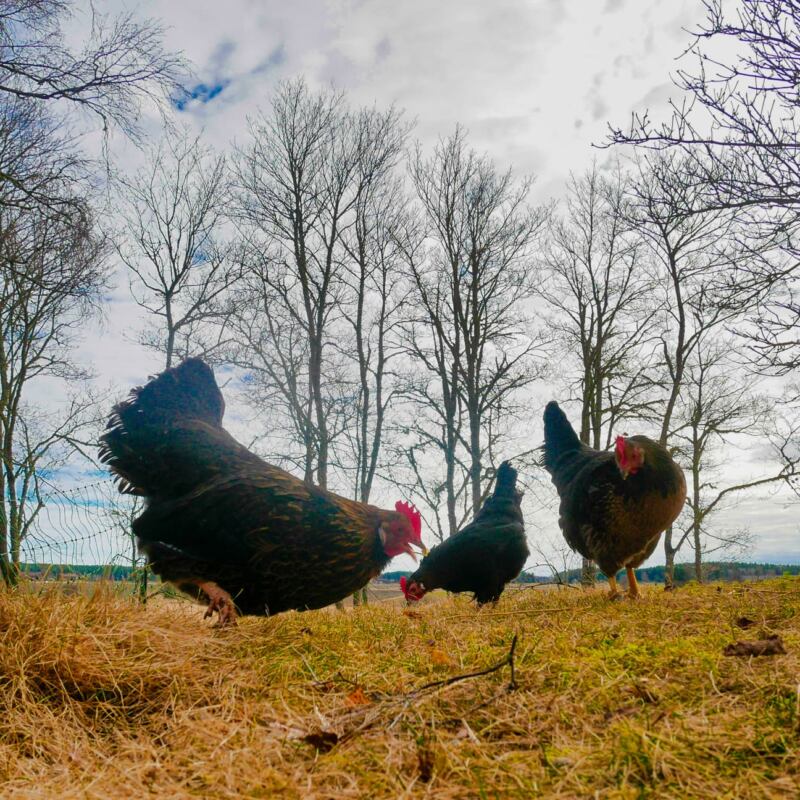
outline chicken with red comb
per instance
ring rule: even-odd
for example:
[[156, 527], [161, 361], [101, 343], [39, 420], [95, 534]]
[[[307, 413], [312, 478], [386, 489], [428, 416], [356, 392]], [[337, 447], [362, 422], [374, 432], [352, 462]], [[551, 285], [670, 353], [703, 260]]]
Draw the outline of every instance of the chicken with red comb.
[[145, 510], [132, 524], [133, 531], [154, 572], [180, 589], [209, 604], [208, 610], [218, 612], [220, 624], [234, 623], [237, 613], [266, 615], [292, 609], [301, 610], [325, 607], [353, 593], [379, 574], [392, 558], [403, 553], [414, 555], [414, 545], [423, 551], [420, 514], [412, 504], [400, 501], [392, 511], [345, 498], [304, 481], [267, 462], [240, 444], [222, 426], [225, 403], [209, 366], [196, 357], [158, 375], [115, 406], [101, 441], [101, 458], [118, 477], [121, 491], [145, 497]]
[[520, 503], [522, 495], [516, 488], [517, 472], [507, 460], [498, 467], [494, 492], [486, 501], [473, 520], [454, 535], [432, 549], [409, 579], [401, 578], [400, 585], [407, 602], [420, 600], [426, 592], [439, 588], [454, 592], [471, 592], [479, 604], [497, 601], [508, 582], [518, 575], [529, 555]]
[[422, 523], [422, 518], [418, 509], [411, 503], [404, 501], [397, 501], [395, 504], [395, 510], [407, 518], [411, 525], [413, 536], [407, 539], [407, 547], [402, 551], [409, 554], [416, 562], [416, 553], [410, 548], [412, 544], [420, 548], [423, 554], [427, 554], [427, 549], [421, 539]]
[[592, 449], [581, 441], [564, 413], [554, 400], [544, 410], [544, 466], [549, 473], [560, 497], [559, 524], [568, 545], [586, 558], [593, 559], [608, 578], [610, 599], [620, 597], [615, 575], [624, 568], [627, 572], [629, 597], [636, 598], [639, 592], [634, 570], [654, 552], [661, 534], [680, 514], [687, 493], [684, 473], [666, 448], [645, 436], [617, 436], [613, 453]]

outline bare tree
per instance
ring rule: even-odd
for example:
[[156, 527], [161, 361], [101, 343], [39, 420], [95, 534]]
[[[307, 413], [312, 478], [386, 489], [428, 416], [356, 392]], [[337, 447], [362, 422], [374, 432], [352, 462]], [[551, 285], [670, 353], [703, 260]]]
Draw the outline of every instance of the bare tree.
[[313, 93], [301, 79], [279, 85], [269, 111], [250, 121], [250, 144], [238, 151], [236, 164], [237, 218], [247, 246], [244, 252], [245, 273], [234, 318], [239, 341], [232, 359], [247, 371], [249, 394], [256, 404], [274, 409], [270, 434], [284, 437], [282, 449], [301, 470], [305, 479], [327, 488], [333, 467], [355, 476], [356, 497], [367, 502], [379, 464], [386, 412], [394, 391], [386, 389], [387, 366], [393, 355], [386, 340], [392, 330], [399, 300], [391, 279], [397, 258], [392, 229], [405, 201], [394, 176], [410, 128], [396, 109], [351, 109], [341, 93], [329, 90]]
[[[354, 496], [362, 502], [369, 502], [375, 477], [383, 457], [386, 420], [398, 391], [390, 363], [400, 353], [395, 335], [404, 299], [396, 283], [401, 271], [402, 249], [396, 241], [405, 218], [407, 202], [402, 182], [394, 176], [410, 128], [394, 114], [379, 114], [365, 108], [358, 115], [360, 150], [355, 204], [352, 223], [342, 233], [345, 271], [344, 319], [351, 326], [353, 337], [347, 336], [339, 346], [342, 355], [354, 364], [357, 370], [356, 389], [350, 423], [343, 430], [343, 439], [348, 445], [347, 461], [354, 464]], [[367, 591], [366, 587], [353, 595], [353, 605], [367, 604]]]
[[[789, 439], [775, 432], [774, 399], [754, 394], [753, 380], [741, 374], [741, 369], [730, 357], [734, 342], [718, 339], [711, 345], [705, 338], [697, 348], [687, 369], [687, 374], [677, 414], [673, 437], [684, 455], [689, 471], [688, 514], [673, 548], [676, 552], [687, 539], [694, 548], [696, 580], [703, 581], [703, 561], [708, 554], [724, 550], [740, 550], [751, 542], [747, 528], [722, 531], [710, 526], [713, 517], [732, 500], [752, 489], [782, 482], [788, 483], [797, 473], [798, 457], [785, 458]], [[718, 455], [720, 448], [736, 437], [769, 442], [775, 464], [772, 471], [752, 477], [728, 475], [727, 462], [721, 462]]]
[[[179, 82], [187, 71], [183, 57], [164, 51], [162, 28], [152, 20], [137, 22], [131, 14], [112, 18], [98, 14], [90, 5], [90, 29], [87, 40], [78, 52], [67, 45], [63, 29], [64, 23], [73, 15], [76, 3], [72, 0], [0, 0], [0, 115], [34, 117], [40, 127], [42, 118], [50, 125], [49, 139], [60, 138], [59, 164], [68, 163], [73, 176], [77, 163], [89, 168], [87, 158], [78, 156], [71, 140], [71, 111], [83, 110], [101, 121], [106, 136], [116, 127], [137, 142], [141, 139], [140, 120], [144, 105], [151, 103], [163, 110], [166, 98], [179, 89]], [[70, 191], [55, 193], [56, 186], [30, 165], [30, 159], [10, 159], [0, 152], [0, 178], [14, 187], [17, 194], [14, 201], [17, 205], [46, 206], [56, 209], [73, 199]]]
[[158, 320], [158, 325], [143, 332], [140, 339], [142, 344], [164, 355], [167, 369], [178, 358], [194, 355], [212, 357], [222, 344], [230, 310], [227, 292], [239, 275], [222, 232], [227, 200], [227, 175], [225, 158], [202, 146], [199, 139], [186, 134], [168, 138], [147, 154], [147, 165], [134, 176], [119, 176], [119, 206], [124, 225], [116, 251], [128, 270], [131, 292], [138, 305]]
[[[537, 276], [531, 252], [549, 211], [529, 206], [530, 180], [516, 181], [510, 171], [501, 174], [487, 157], [478, 155], [467, 146], [465, 131], [459, 129], [448, 139], [440, 142], [431, 158], [426, 159], [418, 146], [411, 160], [410, 172], [427, 232], [426, 250], [415, 244], [406, 254], [418, 313], [406, 323], [406, 348], [423, 369], [407, 389], [418, 419], [411, 426], [421, 445], [434, 445], [445, 458], [446, 527], [440, 524], [440, 535], [453, 535], [463, 518], [456, 509], [460, 496], [465, 502], [464, 517], [478, 512], [497, 457], [514, 419], [520, 390], [532, 383], [542, 365], [536, 356], [540, 343], [525, 312], [535, 291]], [[416, 454], [419, 446], [406, 449], [416, 476], [422, 478]], [[436, 492], [427, 502], [437, 501]]]
[[548, 320], [548, 327], [558, 333], [567, 356], [576, 362], [575, 384], [581, 407], [580, 439], [592, 447], [602, 450], [611, 443], [614, 426], [623, 419], [640, 416], [648, 406], [643, 366], [646, 344], [653, 334], [652, 327], [658, 310], [653, 301], [653, 279], [647, 269], [643, 243], [624, 212], [625, 179], [619, 166], [611, 178], [604, 178], [595, 168], [580, 178], [571, 177], [564, 215], [550, 226], [550, 237], [544, 257], [547, 279], [543, 295], [555, 312]]
[[[388, 265], [372, 279], [373, 259], [386, 257], [389, 244], [384, 235], [383, 254], [367, 251], [374, 246], [374, 204], [400, 153], [407, 130], [395, 108], [382, 112], [373, 109], [349, 110], [341, 94], [331, 91], [312, 93], [302, 80], [282, 84], [277, 90], [270, 111], [250, 121], [251, 144], [239, 151], [235, 170], [238, 190], [237, 216], [248, 242], [245, 279], [236, 321], [243, 347], [239, 348], [234, 360], [249, 371], [258, 397], [282, 408], [293, 439], [302, 449], [297, 461], [306, 479], [327, 487], [330, 467], [338, 457], [334, 449], [354, 413], [361, 416], [356, 427], [368, 426], [372, 410], [363, 403], [351, 403], [353, 382], [350, 377], [353, 351], [334, 344], [352, 340], [353, 322], [361, 329], [356, 335], [357, 394], [362, 391], [376, 365], [366, 347], [367, 294], [388, 282]], [[363, 488], [369, 488], [374, 469], [362, 459]]]
[[79, 52], [69, 49], [63, 33], [63, 25], [75, 12], [75, 0], [1, 0], [0, 5], [0, 92], [13, 97], [35, 102], [55, 103], [60, 101], [84, 109], [100, 118], [106, 131], [114, 125], [135, 138], [140, 133], [139, 122], [143, 102], [151, 101], [158, 104], [180, 87], [178, 82], [186, 70], [186, 63], [180, 55], [165, 52], [163, 45], [163, 28], [152, 20], [137, 21], [131, 13], [112, 18], [98, 13], [91, 6], [89, 36]]
[[344, 430], [355, 467], [355, 497], [368, 503], [381, 456], [386, 416], [396, 393], [395, 387], [387, 384], [392, 377], [389, 364], [398, 354], [396, 331], [403, 298], [396, 279], [402, 274], [402, 249], [397, 240], [407, 217], [408, 199], [396, 174], [410, 128], [393, 109], [383, 114], [371, 109], [363, 109], [355, 115], [358, 157], [352, 217], [342, 229], [341, 240], [345, 273], [343, 299], [344, 319], [353, 332], [339, 346], [343, 356], [354, 364], [357, 373], [353, 423]]
[[733, 16], [720, 0], [702, 0], [707, 19], [692, 33], [692, 41], [684, 54], [696, 58], [696, 70], [679, 69], [673, 81], [686, 99], [672, 103], [672, 118], [662, 123], [652, 123], [647, 112], [633, 114], [629, 129], [611, 127], [611, 143], [632, 144], [661, 149], [677, 148], [692, 162], [703, 192], [704, 207], [775, 207], [800, 212], [800, 163], [798, 149], [800, 99], [797, 94], [797, 66], [800, 55], [800, 7], [786, 0], [738, 0]]
[[[132, 17], [107, 18], [93, 13], [90, 36], [79, 53], [68, 48], [62, 27], [75, 5], [69, 0], [0, 0], [0, 335], [0, 572], [6, 584], [16, 581], [21, 544], [43, 502], [40, 485], [84, 445], [83, 432], [94, 419], [94, 397], [82, 380], [89, 376], [72, 359], [71, 348], [81, 325], [97, 307], [106, 276], [104, 240], [96, 235], [90, 208], [83, 190], [92, 164], [78, 154], [71, 131], [70, 109], [82, 109], [102, 119], [104, 133], [115, 127], [136, 139], [142, 104], [151, 100], [161, 103], [174, 89], [184, 61], [163, 51], [161, 29], [152, 22], [136, 23]], [[62, 402], [34, 403], [32, 399], [45, 383]]]
[[0, 202], [4, 207], [37, 211], [45, 207], [68, 217], [82, 214], [82, 204], [72, 190], [72, 186], [86, 177], [88, 169], [85, 159], [78, 155], [71, 137], [64, 131], [60, 121], [46, 114], [38, 104], [17, 99], [0, 97]]
[[[94, 419], [95, 399], [81, 382], [88, 375], [71, 359], [71, 348], [78, 329], [96, 307], [106, 274], [103, 257], [104, 244], [93, 237], [88, 212], [71, 222], [62, 215], [0, 208], [0, 573], [7, 584], [16, 580], [21, 544], [42, 503], [41, 484], [44, 475], [62, 465], [70, 451], [83, 445], [81, 434]], [[32, 403], [29, 394], [47, 378], [54, 379], [53, 390], [64, 392], [64, 399], [49, 411]]]
[[276, 348], [260, 341], [247, 344], [260, 356], [258, 363], [240, 362], [262, 378], [261, 383], [274, 398], [282, 400], [303, 448], [301, 461], [304, 477], [326, 487], [333, 418], [331, 414], [339, 398], [328, 390], [336, 384], [323, 374], [331, 324], [339, 321], [342, 288], [336, 253], [343, 219], [354, 199], [349, 192], [357, 161], [343, 121], [341, 94], [332, 92], [313, 94], [302, 80], [281, 84], [273, 98], [271, 113], [262, 113], [250, 122], [250, 144], [238, 153], [236, 176], [239, 192], [238, 213], [249, 241], [248, 268], [261, 322], [255, 322], [249, 312], [240, 327], [245, 334], [263, 324], [275, 338]]
[[402, 270], [402, 249], [398, 246], [397, 237], [405, 212], [405, 200], [400, 182], [393, 179], [373, 189], [366, 190], [357, 205], [355, 222], [343, 242], [349, 258], [346, 264], [347, 274], [346, 319], [352, 329], [352, 335], [345, 338], [339, 349], [354, 362], [357, 373], [352, 424], [344, 431], [354, 465], [354, 495], [363, 502], [368, 502], [381, 458], [387, 415], [397, 394], [397, 386], [390, 364], [401, 352], [398, 343], [397, 330], [405, 299], [396, 281]]
[[[660, 391], [663, 402], [657, 421], [660, 428], [658, 442], [668, 447], [677, 405], [686, 382], [688, 365], [705, 338], [743, 314], [744, 309], [728, 302], [720, 295], [725, 273], [736, 263], [749, 257], [739, 248], [738, 224], [734, 213], [727, 209], [697, 210], [702, 203], [703, 184], [698, 181], [694, 163], [676, 153], [644, 156], [637, 159], [637, 177], [628, 190], [630, 220], [645, 243], [657, 279], [655, 300], [663, 314], [652, 378], [653, 385]], [[665, 531], [666, 580], [670, 586], [677, 547], [673, 541], [673, 529]]]
[[[546, 278], [543, 296], [554, 311], [548, 319], [548, 328], [556, 333], [564, 356], [560, 369], [572, 388], [576, 387], [581, 410], [580, 439], [597, 450], [609, 446], [616, 423], [627, 417], [641, 416], [652, 394], [642, 362], [648, 357], [644, 346], [658, 309], [652, 302], [652, 279], [645, 267], [641, 239], [632, 228], [624, 213], [625, 179], [618, 163], [615, 172], [607, 179], [595, 167], [580, 178], [571, 177], [563, 215], [551, 224], [544, 256]], [[595, 571], [590, 560], [582, 559], [582, 583], [593, 584]]]
[[697, 182], [697, 209], [733, 209], [747, 225], [747, 233], [761, 250], [766, 239], [772, 246], [772, 258], [749, 259], [746, 265], [736, 265], [728, 280], [746, 296], [760, 294], [760, 304], [752, 319], [756, 326], [741, 331], [750, 338], [761, 366], [787, 373], [800, 364], [800, 340], [796, 332], [800, 316], [796, 285], [800, 254], [797, 236], [800, 231], [800, 98], [797, 91], [797, 72], [800, 59], [800, 6], [786, 0], [741, 0], [733, 5], [717, 0], [704, 0], [706, 19], [693, 34], [692, 42], [684, 55], [696, 59], [696, 68], [679, 70], [673, 80], [685, 99], [673, 104], [670, 119], [660, 123], [652, 122], [647, 112], [634, 114], [628, 129], [611, 127], [609, 143], [678, 151], [690, 163]]

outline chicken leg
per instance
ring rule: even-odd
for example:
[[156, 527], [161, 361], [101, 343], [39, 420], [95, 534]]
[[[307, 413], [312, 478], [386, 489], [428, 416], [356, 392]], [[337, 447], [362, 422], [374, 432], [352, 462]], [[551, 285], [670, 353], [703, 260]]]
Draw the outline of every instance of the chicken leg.
[[619, 590], [615, 575], [610, 575], [606, 577], [608, 577], [609, 587], [610, 587], [608, 595], [607, 594], [609, 600], [617, 600], [623, 597], [623, 593]]
[[634, 569], [627, 565], [626, 570], [628, 582], [628, 597], [631, 599], [639, 599], [641, 596]]
[[207, 609], [204, 615], [204, 619], [212, 617], [216, 610], [220, 616], [217, 624], [220, 628], [237, 624], [237, 614], [235, 605], [229, 593], [222, 589], [219, 585], [212, 581], [198, 581], [197, 585], [208, 597], [210, 601]]

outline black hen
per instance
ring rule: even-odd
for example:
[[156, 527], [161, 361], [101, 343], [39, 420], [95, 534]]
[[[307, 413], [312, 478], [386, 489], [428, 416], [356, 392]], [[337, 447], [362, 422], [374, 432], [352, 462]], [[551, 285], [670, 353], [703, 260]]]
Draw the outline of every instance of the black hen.
[[479, 604], [497, 601], [502, 593], [506, 584], [520, 573], [529, 555], [520, 503], [523, 494], [516, 490], [517, 471], [506, 461], [501, 464], [497, 472], [494, 494], [484, 504], [472, 522], [430, 551], [418, 568], [408, 579], [401, 579], [401, 587], [407, 600], [419, 600], [426, 592], [439, 588], [454, 592], [471, 592]]

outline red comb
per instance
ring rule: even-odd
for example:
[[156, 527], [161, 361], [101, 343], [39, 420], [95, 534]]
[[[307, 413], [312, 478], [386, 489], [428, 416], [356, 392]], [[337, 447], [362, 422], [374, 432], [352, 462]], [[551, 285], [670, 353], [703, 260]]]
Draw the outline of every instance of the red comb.
[[406, 598], [408, 598], [407, 587], [407, 580], [406, 576], [401, 576], [400, 581], [399, 580], [401, 590]]
[[625, 441], [626, 441], [624, 436], [617, 436], [615, 442], [615, 450], [617, 455], [621, 457], [624, 455], [625, 447]]
[[397, 501], [395, 505], [395, 510], [407, 517], [411, 523], [415, 535], [419, 538], [421, 535], [421, 530], [422, 522], [420, 513], [413, 504], [403, 501]]

